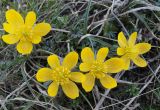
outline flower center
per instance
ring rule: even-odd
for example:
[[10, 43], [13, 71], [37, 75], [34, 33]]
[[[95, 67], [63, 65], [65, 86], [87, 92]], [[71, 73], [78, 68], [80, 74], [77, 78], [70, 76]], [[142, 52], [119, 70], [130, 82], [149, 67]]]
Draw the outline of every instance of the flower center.
[[22, 26], [17, 29], [17, 33], [21, 35], [21, 40], [23, 41], [27, 41], [25, 40], [30, 41], [32, 41], [32, 27], [24, 25]]
[[135, 57], [139, 54], [135, 51], [135, 48], [133, 47], [126, 47], [125, 50], [126, 57], [127, 55], [129, 59], [131, 57]]
[[65, 82], [66, 84], [69, 80], [70, 74], [70, 70], [68, 68], [61, 66], [56, 68], [53, 70], [53, 75], [52, 76], [54, 81], [56, 81], [56, 82], [61, 84], [62, 86]]
[[126, 47], [126, 51], [125, 49], [126, 53], [132, 53], [132, 48], [130, 47]]
[[105, 73], [103, 72], [104, 70], [104, 66], [103, 62], [95, 61], [94, 61], [91, 67], [91, 71], [90, 71], [95, 77], [100, 78], [105, 76]]

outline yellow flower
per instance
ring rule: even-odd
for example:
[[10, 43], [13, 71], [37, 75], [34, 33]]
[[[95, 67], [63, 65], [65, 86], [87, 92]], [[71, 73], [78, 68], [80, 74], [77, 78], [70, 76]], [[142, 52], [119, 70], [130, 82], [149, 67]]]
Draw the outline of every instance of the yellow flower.
[[147, 52], [151, 49], [151, 44], [147, 43], [141, 43], [135, 44], [137, 36], [137, 32], [132, 33], [131, 36], [130, 35], [128, 42], [126, 39], [123, 33], [124, 32], [120, 32], [118, 35], [118, 43], [120, 47], [117, 48], [117, 54], [123, 57], [121, 57], [125, 62], [125, 70], [128, 70], [130, 65], [130, 61], [132, 60], [136, 65], [140, 67], [144, 67], [147, 66], [147, 62], [142, 58], [139, 56]]
[[22, 54], [30, 54], [33, 48], [33, 45], [31, 44], [39, 44], [41, 41], [42, 36], [45, 36], [51, 29], [51, 28], [50, 24], [46, 23], [41, 23], [35, 24], [36, 22], [36, 15], [33, 11], [29, 12], [28, 13], [24, 21], [23, 17], [19, 14], [19, 13], [12, 9], [11, 9], [6, 12], [6, 20], [7, 20], [4, 24], [3, 22], [3, 27], [6, 32], [10, 34], [4, 35], [2, 37], [3, 41], [8, 44], [13, 44], [18, 43], [16, 49], [17, 47], [18, 52]]
[[72, 99], [74, 99], [78, 97], [79, 96], [79, 92], [78, 88], [74, 82], [76, 82], [81, 83], [85, 78], [85, 77], [82, 73], [78, 72], [71, 72], [71, 69], [77, 64], [78, 60], [78, 54], [75, 52], [70, 52], [64, 59], [61, 65], [60, 62], [60, 61], [57, 55], [52, 55], [47, 58], [48, 64], [50, 65], [51, 69], [49, 68], [42, 68], [38, 71], [36, 75], [36, 79], [40, 82], [45, 82], [50, 80], [53, 81], [49, 86], [48, 89], [48, 95], [53, 97], [57, 95], [58, 89], [61, 84], [62, 88], [62, 89], [66, 95], [67, 96]]
[[117, 84], [116, 80], [106, 73], [116, 73], [121, 71], [124, 67], [124, 61], [122, 59], [118, 58], [112, 58], [106, 61], [105, 60], [108, 54], [108, 48], [104, 48], [106, 47], [99, 49], [95, 59], [95, 57], [93, 51], [88, 47], [87, 47], [83, 49], [81, 53], [81, 58], [83, 62], [84, 63], [81, 63], [79, 67], [81, 71], [86, 72], [88, 73], [84, 75], [86, 76], [85, 80], [82, 82], [82, 86], [85, 90], [87, 92], [91, 91], [93, 89], [95, 81], [95, 78], [98, 78], [103, 86], [106, 88], [110, 89], [116, 87], [117, 85]]

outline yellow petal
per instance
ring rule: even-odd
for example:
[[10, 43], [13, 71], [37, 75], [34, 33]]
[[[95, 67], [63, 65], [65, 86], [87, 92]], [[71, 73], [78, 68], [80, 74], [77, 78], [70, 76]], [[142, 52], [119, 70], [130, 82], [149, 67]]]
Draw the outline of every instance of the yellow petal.
[[50, 55], [47, 59], [48, 63], [51, 68], [54, 68], [60, 66], [60, 62], [58, 56], [56, 55]]
[[122, 48], [118, 47], [117, 50], [117, 55], [124, 55], [125, 53], [125, 48]]
[[35, 44], [39, 44], [41, 41], [41, 37], [39, 36], [33, 36], [32, 38], [31, 36], [32, 43]]
[[108, 89], [111, 89], [116, 87], [117, 85], [117, 83], [115, 79], [108, 75], [104, 76], [106, 77], [100, 78], [100, 81], [103, 86], [104, 87]]
[[85, 79], [84, 73], [83, 75], [81, 72], [71, 72], [70, 75], [71, 75], [70, 78], [72, 81], [80, 83], [84, 81]]
[[91, 63], [81, 63], [79, 67], [79, 68], [82, 72], [86, 72], [90, 71]]
[[71, 69], [76, 66], [76, 65], [78, 61], [78, 54], [75, 52], [71, 52], [67, 54], [64, 59], [62, 65], [68, 68], [69, 69]]
[[139, 43], [135, 45], [135, 49], [139, 54], [143, 54], [147, 52], [151, 49], [151, 44], [147, 43]]
[[147, 62], [142, 58], [140, 56], [136, 56], [138, 57], [132, 59], [132, 60], [136, 65], [140, 67], [144, 67], [147, 66]]
[[77, 85], [71, 81], [69, 81], [69, 82], [62, 85], [62, 88], [66, 96], [67, 96], [72, 99], [74, 99], [78, 97], [79, 97], [79, 91]]
[[49, 85], [48, 90], [48, 95], [52, 97], [55, 97], [57, 94], [59, 86], [59, 84], [55, 82], [53, 82]]
[[91, 73], [87, 73], [85, 76], [85, 80], [86, 81], [82, 82], [82, 86], [83, 88], [86, 92], [90, 92], [93, 88], [95, 83], [95, 78]]
[[134, 46], [136, 41], [137, 36], [137, 32], [133, 32], [129, 38], [128, 43], [129, 46]]
[[15, 26], [16, 29], [17, 27], [18, 26], [25, 24], [24, 23], [23, 17], [16, 11], [12, 9], [11, 9], [7, 11], [6, 14], [6, 18], [8, 23], [14, 26]]
[[32, 26], [35, 24], [36, 20], [36, 16], [35, 12], [32, 11], [28, 12], [28, 13], [25, 19], [25, 25], [33, 27]]
[[103, 72], [96, 72], [95, 74], [96, 78], [100, 79], [101, 78], [105, 76], [105, 73]]
[[22, 54], [30, 54], [33, 48], [33, 46], [31, 42], [24, 41], [20, 41], [17, 45], [17, 47], [16, 47], [18, 52]]
[[81, 58], [83, 62], [90, 63], [94, 61], [95, 59], [94, 58], [94, 54], [91, 48], [87, 47], [85, 47], [81, 52]]
[[124, 70], [128, 70], [130, 66], [130, 60], [131, 59], [127, 58], [125, 55], [121, 57], [124, 61], [125, 65], [124, 66]]
[[108, 54], [109, 50], [107, 47], [102, 47], [104, 48], [99, 49], [96, 57], [96, 61], [97, 60], [101, 62], [105, 62], [104, 61]]
[[124, 32], [120, 32], [118, 35], [118, 43], [120, 47], [126, 47], [128, 45], [127, 42], [126, 38], [123, 33]]
[[120, 58], [112, 58], [108, 60], [105, 62], [105, 64], [106, 70], [104, 70], [105, 72], [110, 73], [115, 73], [119, 72], [123, 70], [125, 65], [124, 61]]
[[50, 32], [51, 28], [50, 24], [46, 23], [38, 23], [40, 24], [36, 24], [33, 30], [33, 34], [37, 36], [44, 36], [48, 34]]
[[11, 34], [14, 34], [15, 32], [15, 27], [10, 24], [6, 23], [3, 23], [3, 29], [7, 32]]
[[37, 81], [41, 82], [45, 82], [51, 80], [52, 80], [52, 70], [48, 68], [42, 68], [40, 69], [39, 69], [36, 75], [36, 77]]
[[7, 34], [9, 35], [3, 35], [2, 38], [5, 43], [9, 44], [13, 44], [17, 43], [20, 39], [20, 38], [12, 34]]

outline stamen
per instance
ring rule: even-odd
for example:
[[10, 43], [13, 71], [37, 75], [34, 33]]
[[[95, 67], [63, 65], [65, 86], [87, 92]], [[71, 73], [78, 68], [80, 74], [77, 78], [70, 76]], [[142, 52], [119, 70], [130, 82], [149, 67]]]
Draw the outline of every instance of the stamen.
[[61, 84], [62, 85], [68, 82], [69, 80], [70, 74], [70, 70], [68, 68], [62, 66], [55, 68], [53, 71], [53, 80]]
[[105, 67], [104, 66], [103, 62], [96, 61], [94, 62], [93, 63], [91, 67], [91, 74], [92, 74], [96, 77], [98, 78], [103, 77], [104, 77], [103, 71]]

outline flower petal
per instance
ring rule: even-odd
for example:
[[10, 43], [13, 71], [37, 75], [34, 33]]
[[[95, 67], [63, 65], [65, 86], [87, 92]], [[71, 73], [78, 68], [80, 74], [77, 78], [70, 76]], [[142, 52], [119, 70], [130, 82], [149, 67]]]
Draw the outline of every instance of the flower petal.
[[81, 63], [79, 67], [79, 69], [83, 72], [88, 72], [90, 70], [91, 64], [92, 63]]
[[95, 78], [91, 73], [87, 73], [85, 76], [85, 80], [86, 81], [82, 82], [82, 86], [86, 92], [90, 92], [93, 88], [95, 83]]
[[53, 82], [49, 85], [48, 90], [48, 95], [52, 97], [55, 97], [56, 96], [58, 92], [59, 84], [55, 82]]
[[69, 69], [71, 69], [76, 66], [76, 65], [78, 61], [78, 54], [75, 52], [71, 52], [67, 54], [63, 61], [62, 65], [68, 68]]
[[47, 59], [48, 63], [51, 68], [54, 68], [60, 66], [60, 62], [58, 56], [56, 55], [50, 55]]
[[31, 11], [29, 12], [28, 12], [26, 17], [25, 20], [25, 25], [33, 27], [32, 26], [35, 24], [36, 20], [36, 16], [35, 12]]
[[3, 23], [3, 29], [7, 32], [11, 34], [14, 34], [15, 32], [15, 27], [10, 24], [6, 23]]
[[104, 70], [105, 72], [110, 73], [115, 73], [119, 72], [123, 70], [125, 65], [124, 61], [120, 58], [112, 58], [110, 59], [105, 62], [105, 66], [106, 70]]
[[25, 41], [21, 41], [17, 44], [17, 48], [16, 46], [18, 52], [22, 54], [30, 54], [33, 48], [33, 46], [31, 42]]
[[44, 36], [48, 34], [50, 32], [51, 28], [50, 24], [46, 23], [38, 23], [40, 24], [36, 24], [33, 30], [33, 34], [37, 36]]
[[99, 49], [97, 54], [96, 59], [101, 62], [105, 62], [104, 61], [108, 54], [109, 50], [107, 47], [104, 47]]
[[62, 85], [62, 88], [66, 96], [67, 96], [72, 99], [74, 99], [78, 97], [79, 97], [79, 90], [77, 86], [74, 82], [70, 81]]
[[18, 26], [25, 24], [24, 23], [23, 17], [16, 11], [12, 9], [11, 9], [7, 11], [6, 14], [6, 18], [8, 23], [14, 26], [15, 26], [15, 28]]
[[142, 67], [146, 67], [147, 65], [147, 64], [146, 60], [145, 60], [139, 56], [137, 56], [137, 57], [132, 59], [132, 60], [137, 66]]
[[36, 74], [36, 79], [40, 82], [45, 82], [51, 80], [52, 80], [52, 70], [48, 68], [41, 68], [41, 70], [40, 68]]
[[126, 58], [126, 55], [125, 55], [121, 57], [124, 61], [125, 65], [124, 66], [124, 70], [128, 70], [130, 66], [130, 60], [127, 56]]
[[120, 47], [126, 47], [128, 45], [127, 42], [126, 38], [123, 33], [124, 32], [120, 32], [118, 35], [118, 43]]
[[100, 79], [101, 78], [105, 76], [105, 73], [103, 72], [96, 72], [95, 74], [96, 78]]
[[100, 81], [103, 86], [104, 87], [108, 89], [111, 89], [116, 87], [117, 85], [117, 83], [115, 79], [108, 75], [104, 76], [106, 77], [100, 78]]
[[135, 45], [135, 49], [139, 54], [143, 54], [147, 52], [151, 49], [151, 44], [147, 43], [139, 43]]
[[85, 47], [81, 52], [81, 58], [83, 62], [90, 63], [94, 61], [95, 59], [94, 58], [94, 54], [91, 48], [87, 47]]
[[117, 55], [124, 55], [125, 53], [125, 48], [122, 48], [118, 47], [117, 50]]
[[17, 43], [20, 39], [20, 38], [12, 34], [7, 34], [9, 35], [3, 35], [2, 38], [5, 43], [9, 44], [13, 44]]
[[41, 41], [41, 37], [39, 36], [33, 36], [32, 38], [31, 36], [32, 43], [35, 44], [39, 44]]
[[70, 75], [71, 75], [70, 78], [72, 81], [80, 83], [84, 81], [85, 79], [84, 73], [83, 75], [81, 72], [71, 72]]
[[128, 45], [132, 47], [133, 46], [135, 45], [136, 40], [137, 36], [137, 32], [133, 32], [130, 36], [128, 41]]

